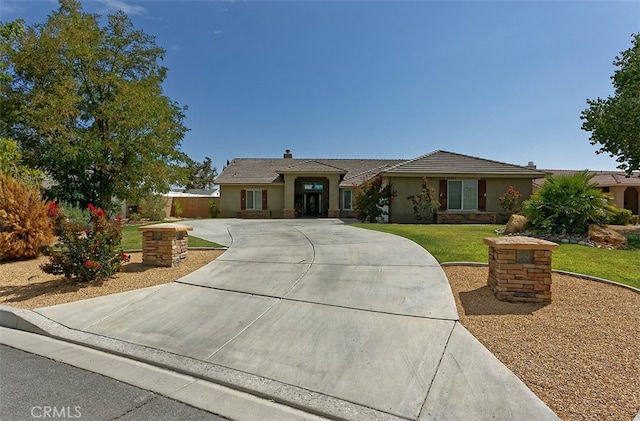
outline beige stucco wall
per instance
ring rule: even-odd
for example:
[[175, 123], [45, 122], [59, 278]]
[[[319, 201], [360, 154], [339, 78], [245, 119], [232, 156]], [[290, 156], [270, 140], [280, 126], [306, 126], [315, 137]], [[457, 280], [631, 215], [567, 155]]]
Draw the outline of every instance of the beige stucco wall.
[[[386, 179], [392, 183], [393, 187], [397, 194], [390, 208], [390, 221], [397, 223], [416, 223], [411, 203], [407, 198], [407, 196], [420, 194], [422, 187], [422, 178], [393, 177]], [[523, 195], [523, 200], [530, 197], [532, 190], [532, 179], [514, 179], [486, 178], [487, 182], [486, 211], [500, 213], [501, 209], [498, 197], [506, 192], [510, 185], [512, 186]], [[439, 196], [439, 182], [440, 178], [428, 178], [428, 186], [433, 187]], [[451, 176], [447, 178], [454, 179], [461, 179], [463, 178]]]
[[237, 217], [237, 213], [241, 210], [240, 202], [241, 194], [241, 190], [267, 190], [267, 205], [268, 209], [271, 213], [271, 218], [283, 218], [284, 198], [284, 185], [281, 184], [277, 185], [220, 185], [219, 217], [232, 218]]

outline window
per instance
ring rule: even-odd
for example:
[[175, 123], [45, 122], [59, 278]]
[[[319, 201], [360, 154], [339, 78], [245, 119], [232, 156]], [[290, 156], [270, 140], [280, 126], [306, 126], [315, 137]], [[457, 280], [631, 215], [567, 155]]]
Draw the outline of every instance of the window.
[[455, 210], [474, 211], [478, 210], [478, 180], [448, 180], [447, 187], [448, 192], [447, 197], [448, 201], [447, 206], [448, 210]]
[[352, 210], [352, 195], [353, 191], [351, 190], [343, 190], [342, 193], [342, 209], [345, 210]]
[[257, 210], [262, 209], [262, 190], [246, 190], [246, 209]]

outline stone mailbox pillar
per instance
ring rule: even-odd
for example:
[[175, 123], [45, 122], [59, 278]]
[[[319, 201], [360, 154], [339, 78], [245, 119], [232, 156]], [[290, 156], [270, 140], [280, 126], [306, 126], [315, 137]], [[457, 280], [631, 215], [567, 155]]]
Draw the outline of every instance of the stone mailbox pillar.
[[552, 251], [559, 246], [555, 243], [530, 237], [518, 236], [484, 238], [484, 242], [489, 246], [489, 266], [488, 285], [494, 293], [497, 299], [502, 301], [517, 302], [551, 303], [551, 267]]
[[139, 228], [143, 236], [143, 265], [171, 267], [178, 264], [187, 257], [188, 247], [188, 231], [192, 230], [192, 227], [183, 225], [166, 223], [168, 224], [158, 224], [143, 226]]

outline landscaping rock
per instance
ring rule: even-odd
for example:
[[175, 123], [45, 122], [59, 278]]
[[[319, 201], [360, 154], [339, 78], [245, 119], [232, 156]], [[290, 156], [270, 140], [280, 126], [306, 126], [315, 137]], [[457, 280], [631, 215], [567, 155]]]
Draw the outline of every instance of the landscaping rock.
[[506, 225], [504, 232], [508, 234], [516, 233], [524, 231], [528, 221], [526, 217], [522, 215], [514, 214], [510, 218]]
[[606, 226], [590, 225], [588, 232], [588, 238], [595, 243], [602, 245], [611, 246], [617, 248], [621, 248], [627, 246], [627, 240], [625, 236], [619, 232]]

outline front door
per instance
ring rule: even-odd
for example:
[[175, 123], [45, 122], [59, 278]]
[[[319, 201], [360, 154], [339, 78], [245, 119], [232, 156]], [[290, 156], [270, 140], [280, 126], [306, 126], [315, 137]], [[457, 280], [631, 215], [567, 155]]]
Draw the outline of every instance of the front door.
[[308, 216], [318, 216], [320, 213], [320, 193], [305, 193], [305, 204], [306, 202], [305, 215]]

